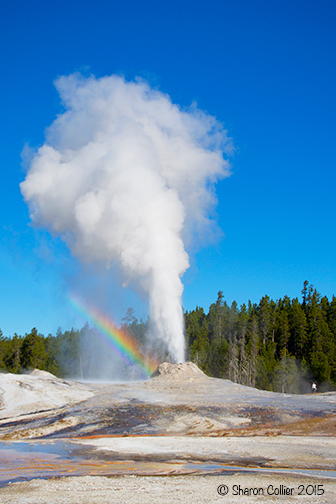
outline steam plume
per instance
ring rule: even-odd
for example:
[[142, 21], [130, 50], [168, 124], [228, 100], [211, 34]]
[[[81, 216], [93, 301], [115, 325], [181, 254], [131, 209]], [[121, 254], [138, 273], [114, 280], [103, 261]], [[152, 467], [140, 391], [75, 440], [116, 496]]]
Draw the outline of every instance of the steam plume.
[[184, 361], [184, 341], [181, 299], [183, 288], [181, 277], [190, 264], [183, 242], [187, 232], [192, 234], [211, 225], [208, 213], [216, 202], [212, 187], [219, 177], [228, 176], [228, 164], [222, 153], [229, 148], [226, 133], [216, 119], [194, 107], [184, 110], [173, 104], [168, 96], [152, 88], [143, 81], [128, 82], [116, 75], [98, 79], [74, 75], [59, 77], [55, 83], [65, 109], [47, 130], [46, 141], [33, 158], [25, 180], [21, 185], [22, 194], [29, 206], [31, 219], [35, 225], [49, 228], [53, 234], [61, 235], [72, 252], [84, 261], [118, 262], [123, 272], [126, 282], [137, 279], [149, 296], [150, 314], [156, 328], [157, 336], [165, 341], [172, 356], [177, 361]]

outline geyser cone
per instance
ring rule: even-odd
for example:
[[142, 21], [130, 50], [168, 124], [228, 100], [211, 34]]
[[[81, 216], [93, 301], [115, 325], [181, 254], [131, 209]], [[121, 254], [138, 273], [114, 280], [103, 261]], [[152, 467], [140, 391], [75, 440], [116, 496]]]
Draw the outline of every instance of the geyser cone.
[[207, 378], [203, 371], [193, 362], [188, 362], [175, 364], [164, 362], [158, 366], [156, 370], [152, 373], [151, 378], [154, 378], [166, 381], [175, 381], [173, 380], [190, 381], [201, 380]]

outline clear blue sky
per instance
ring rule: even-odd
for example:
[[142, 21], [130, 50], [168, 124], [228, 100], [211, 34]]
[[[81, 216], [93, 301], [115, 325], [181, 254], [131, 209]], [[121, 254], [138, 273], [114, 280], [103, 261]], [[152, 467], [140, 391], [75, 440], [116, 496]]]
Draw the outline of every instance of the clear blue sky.
[[335, 232], [336, 134], [336, 4], [332, 1], [246, 1], [171, 1], [167, 2], [98, 0], [94, 2], [71, 0], [2, 2], [0, 9], [1, 73], [1, 111], [0, 138], [1, 166], [0, 325], [5, 335], [23, 334], [35, 326], [44, 334], [80, 324], [65, 297], [69, 287], [88, 291], [119, 319], [131, 304], [139, 316], [147, 314], [134, 295], [119, 289], [98, 272], [96, 278], [81, 273], [81, 269], [60, 241], [30, 227], [28, 212], [18, 186], [25, 176], [20, 155], [25, 143], [38, 148], [44, 141], [44, 132], [62, 109], [53, 82], [58, 76], [78, 71], [99, 77], [120, 72], [129, 80], [141, 76], [170, 96], [173, 102], [187, 107], [192, 101], [224, 123], [237, 148], [232, 163], [232, 176], [218, 184], [218, 221], [224, 235], [217, 243], [201, 248], [193, 255], [191, 268], [184, 276], [184, 308], [191, 311], [197, 304], [207, 310], [221, 289], [227, 302], [257, 302], [266, 293], [274, 299], [285, 296], [298, 297], [306, 279], [329, 298], [336, 293]]

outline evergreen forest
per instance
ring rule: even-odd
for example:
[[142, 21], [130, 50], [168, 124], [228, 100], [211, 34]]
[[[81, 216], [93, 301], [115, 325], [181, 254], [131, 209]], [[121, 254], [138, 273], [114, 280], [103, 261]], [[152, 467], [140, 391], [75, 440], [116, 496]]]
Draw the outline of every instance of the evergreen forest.
[[[317, 382], [318, 392], [336, 390], [336, 299], [334, 295], [330, 301], [326, 296], [321, 296], [314, 287], [305, 280], [301, 299], [285, 297], [274, 301], [266, 295], [256, 304], [249, 302], [239, 307], [235, 301], [229, 306], [225, 300], [222, 291], [218, 292], [216, 301], [210, 306], [207, 314], [201, 306], [184, 313], [186, 339], [187, 359], [193, 361], [209, 376], [228, 379], [236, 383], [261, 389], [287, 393], [309, 393], [313, 382]], [[23, 336], [4, 336], [0, 330], [0, 370], [4, 372], [19, 373], [38, 368], [63, 378], [84, 377], [91, 377], [89, 370], [94, 368], [94, 360], [100, 359], [93, 350], [97, 347], [94, 338], [94, 329], [86, 324], [82, 329], [66, 331], [58, 330], [57, 334], [45, 337], [34, 328]], [[170, 360], [165, 348], [158, 342], [156, 348], [147, 339], [151, 321], [137, 321], [133, 309], [129, 307], [121, 327], [137, 340], [145, 355], [149, 347], [159, 361]], [[83, 342], [86, 342], [85, 363], [83, 359]]]

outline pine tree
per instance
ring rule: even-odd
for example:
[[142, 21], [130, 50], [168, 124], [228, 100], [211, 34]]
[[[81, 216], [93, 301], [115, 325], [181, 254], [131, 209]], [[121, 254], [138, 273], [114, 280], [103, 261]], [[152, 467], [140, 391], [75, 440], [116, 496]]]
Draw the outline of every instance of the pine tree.
[[22, 368], [27, 369], [32, 369], [37, 368], [43, 370], [46, 368], [47, 356], [45, 345], [45, 341], [42, 335], [39, 335], [36, 328], [33, 328], [29, 334], [26, 334], [24, 339], [22, 343], [21, 352], [21, 364]]
[[258, 322], [256, 310], [249, 301], [248, 307], [247, 342], [247, 353], [248, 357], [247, 374], [247, 385], [254, 387], [256, 386], [256, 382], [258, 371], [258, 358], [259, 336]]
[[326, 309], [321, 302], [321, 297], [317, 290], [310, 286], [307, 298], [306, 306], [310, 348], [310, 365], [316, 379], [320, 384], [324, 384], [328, 388], [328, 383], [332, 382], [335, 351], [335, 347], [332, 333], [329, 328], [327, 321]]
[[7, 348], [7, 352], [5, 358], [6, 370], [12, 373], [19, 373], [21, 370], [21, 351], [22, 343], [23, 339], [15, 333], [13, 338], [8, 341]]
[[270, 334], [271, 318], [271, 312], [270, 299], [267, 295], [262, 298], [258, 306], [258, 310], [259, 330], [262, 340], [262, 344], [265, 345], [268, 343]]
[[246, 348], [246, 338], [248, 317], [247, 312], [246, 306], [247, 305], [243, 304], [240, 309], [238, 320], [238, 336], [239, 358], [238, 383], [246, 385], [248, 384], [248, 366]]
[[5, 361], [5, 357], [7, 352], [7, 339], [4, 337], [2, 332], [0, 328], [0, 370], [4, 370], [6, 367]]
[[290, 336], [289, 318], [289, 314], [291, 305], [290, 300], [286, 295], [283, 300], [279, 298], [278, 305], [276, 312], [275, 327], [275, 340], [277, 344], [277, 353], [279, 357], [283, 352], [283, 351], [288, 349], [287, 347]]
[[292, 300], [290, 313], [289, 314], [290, 338], [288, 343], [288, 347], [290, 354], [294, 355], [296, 358], [301, 359], [303, 358], [307, 351], [307, 322], [305, 312], [298, 300], [298, 297]]

